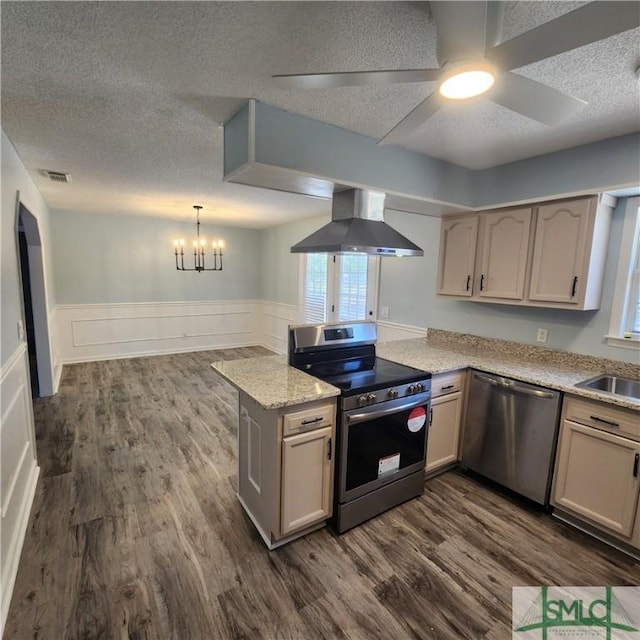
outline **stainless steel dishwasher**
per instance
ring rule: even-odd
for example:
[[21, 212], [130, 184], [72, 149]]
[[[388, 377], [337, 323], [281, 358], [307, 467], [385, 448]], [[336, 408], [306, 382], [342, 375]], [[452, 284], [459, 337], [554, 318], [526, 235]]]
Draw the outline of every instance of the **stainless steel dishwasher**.
[[543, 505], [548, 505], [553, 463], [558, 433], [561, 393], [515, 380], [473, 370], [471, 380], [462, 448], [462, 466], [511, 489]]

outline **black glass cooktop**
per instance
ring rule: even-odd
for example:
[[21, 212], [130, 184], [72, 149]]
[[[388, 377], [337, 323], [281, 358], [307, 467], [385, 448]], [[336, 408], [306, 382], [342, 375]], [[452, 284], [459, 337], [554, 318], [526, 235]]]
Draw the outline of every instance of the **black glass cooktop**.
[[413, 382], [430, 378], [430, 374], [415, 368], [399, 364], [382, 358], [376, 357], [372, 358], [359, 358], [347, 361], [318, 364], [309, 369], [305, 369], [308, 373], [325, 381], [330, 384], [340, 388], [345, 396], [366, 391], [373, 391], [379, 389]]

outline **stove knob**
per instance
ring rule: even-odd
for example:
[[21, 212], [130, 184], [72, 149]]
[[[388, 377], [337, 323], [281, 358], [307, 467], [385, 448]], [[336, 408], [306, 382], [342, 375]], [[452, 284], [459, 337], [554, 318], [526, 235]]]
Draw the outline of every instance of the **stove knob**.
[[363, 406], [367, 404], [367, 396], [363, 395], [359, 397], [358, 396], [357, 403], [359, 406]]
[[407, 387], [407, 395], [414, 394], [416, 391], [416, 386], [412, 384]]
[[424, 391], [425, 387], [424, 384], [420, 383], [417, 383], [416, 386], [416, 392], [419, 392], [417, 393]]
[[388, 393], [389, 398], [393, 399], [398, 398], [399, 394], [397, 390], [395, 389], [390, 389]]
[[369, 403], [374, 403], [376, 400], [376, 395], [372, 393], [369, 393], [366, 398]]

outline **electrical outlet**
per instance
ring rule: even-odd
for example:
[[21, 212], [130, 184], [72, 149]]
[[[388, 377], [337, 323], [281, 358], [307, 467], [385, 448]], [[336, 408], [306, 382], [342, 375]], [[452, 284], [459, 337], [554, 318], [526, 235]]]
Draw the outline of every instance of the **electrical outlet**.
[[381, 319], [382, 318], [388, 319], [390, 314], [390, 307], [388, 306], [382, 306], [380, 312]]
[[538, 327], [536, 341], [542, 343], [546, 343], [547, 341], [548, 334], [548, 330], [544, 328], [539, 328]]
[[24, 331], [24, 326], [22, 321], [18, 321], [17, 323], [17, 327], [18, 339], [23, 342], [25, 336]]

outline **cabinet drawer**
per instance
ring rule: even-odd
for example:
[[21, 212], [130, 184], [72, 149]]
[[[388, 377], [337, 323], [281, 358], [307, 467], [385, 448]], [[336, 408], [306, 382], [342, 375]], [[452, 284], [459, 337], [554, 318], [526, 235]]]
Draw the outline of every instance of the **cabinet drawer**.
[[604, 403], [572, 398], [565, 398], [565, 418], [575, 422], [593, 427], [640, 441], [640, 413], [624, 410]]
[[335, 408], [335, 404], [329, 404], [284, 415], [283, 418], [283, 436], [299, 433], [332, 425], [334, 422]]
[[453, 372], [449, 373], [439, 374], [432, 377], [432, 397], [435, 398], [444, 395], [461, 391], [463, 385], [465, 372]]

